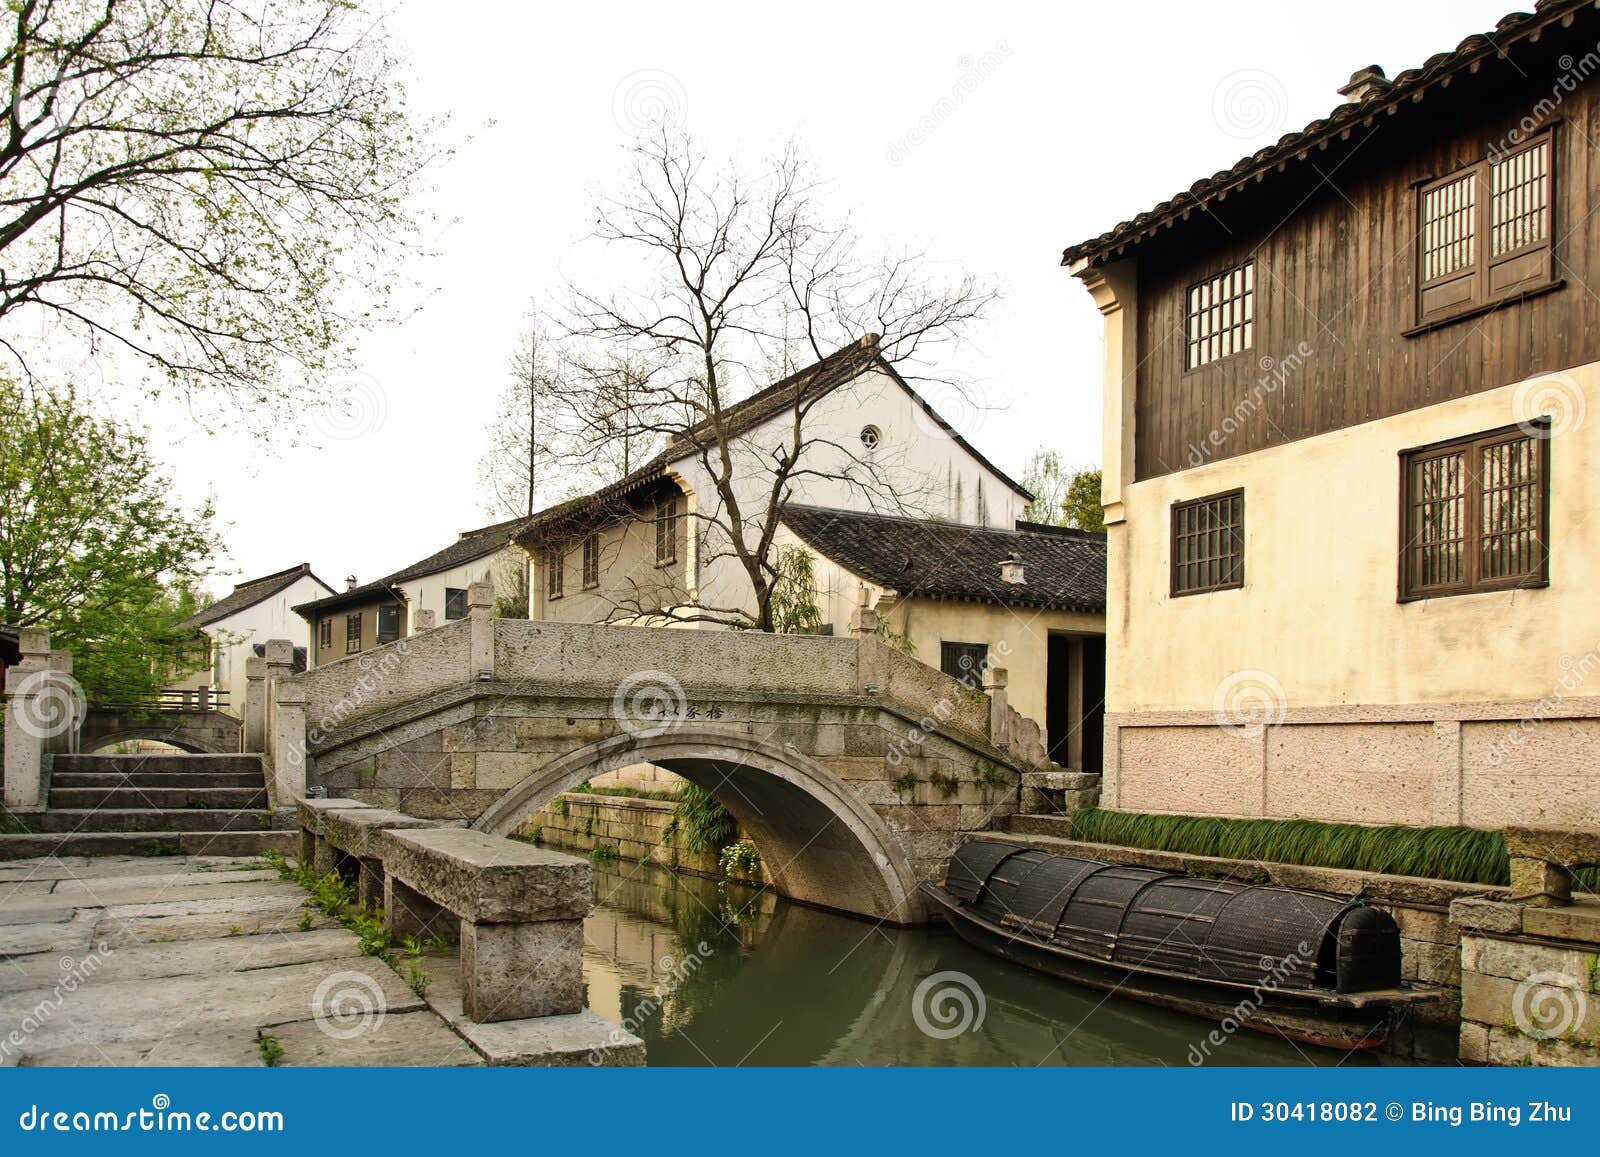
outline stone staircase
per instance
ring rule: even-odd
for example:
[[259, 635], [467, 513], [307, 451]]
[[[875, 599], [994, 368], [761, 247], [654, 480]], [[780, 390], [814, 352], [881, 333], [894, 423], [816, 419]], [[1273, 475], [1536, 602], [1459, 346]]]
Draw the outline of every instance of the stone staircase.
[[290, 855], [298, 845], [291, 812], [280, 818], [269, 807], [260, 755], [57, 755], [50, 758], [48, 810], [13, 816], [9, 831], [0, 834], [0, 860], [65, 855], [258, 855], [272, 849]]

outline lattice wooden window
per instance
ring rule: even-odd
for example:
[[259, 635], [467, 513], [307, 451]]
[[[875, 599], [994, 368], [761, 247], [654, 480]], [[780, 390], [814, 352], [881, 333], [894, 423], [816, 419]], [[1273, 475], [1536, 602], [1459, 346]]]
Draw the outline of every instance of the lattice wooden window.
[[668, 565], [676, 562], [677, 523], [677, 499], [664, 499], [656, 506], [655, 531], [655, 552], [657, 565]]
[[360, 613], [346, 615], [346, 654], [360, 652], [362, 645], [361, 641], [362, 631], [362, 617]]
[[553, 600], [562, 598], [564, 594], [564, 556], [560, 550], [552, 550], [545, 553], [543, 564], [547, 599]]
[[333, 647], [333, 618], [327, 618], [320, 621], [319, 626], [319, 648], [326, 649]]
[[1171, 513], [1171, 593], [1173, 597], [1241, 587], [1244, 581], [1244, 497], [1242, 489], [1174, 504]]
[[585, 589], [596, 588], [599, 584], [600, 558], [600, 540], [598, 534], [590, 534], [584, 539], [582, 554], [582, 582]]
[[975, 689], [982, 689], [988, 648], [986, 643], [941, 642], [941, 669], [943, 673]]
[[1472, 312], [1552, 283], [1553, 139], [1548, 133], [1514, 151], [1498, 154], [1424, 186], [1420, 190], [1418, 252], [1418, 324]]
[[1406, 452], [1402, 457], [1402, 519], [1400, 596], [1402, 600], [1544, 585], [1547, 581], [1548, 440], [1540, 431], [1511, 427]]
[[464, 588], [445, 588], [444, 616], [445, 620], [453, 620], [467, 617], [469, 613], [468, 596], [468, 590]]
[[1254, 313], [1253, 261], [1246, 262], [1189, 288], [1186, 313], [1187, 367], [1192, 369], [1253, 347]]
[[378, 608], [376, 622], [376, 641], [380, 644], [396, 641], [399, 637], [400, 607], [389, 606]]

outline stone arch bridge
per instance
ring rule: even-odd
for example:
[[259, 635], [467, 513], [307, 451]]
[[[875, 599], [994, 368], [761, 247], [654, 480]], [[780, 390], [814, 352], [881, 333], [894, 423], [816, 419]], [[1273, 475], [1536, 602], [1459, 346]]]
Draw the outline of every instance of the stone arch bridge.
[[209, 754], [228, 754], [241, 752], [243, 723], [240, 718], [217, 708], [201, 693], [164, 692], [159, 702], [129, 706], [88, 704], [79, 732], [76, 746], [83, 752], [92, 752], [126, 741], [146, 740], [164, 743], [188, 753]]
[[754, 837], [780, 894], [897, 923], [919, 923], [928, 917], [915, 885], [938, 874], [965, 831], [985, 829], [1017, 809], [1021, 772], [1051, 769], [1038, 727], [1006, 705], [1003, 672], [992, 671], [990, 693], [968, 687], [864, 634], [854, 637], [791, 636], [493, 619], [475, 590], [469, 618], [273, 683], [266, 725], [277, 803], [315, 788], [423, 817], [464, 819], [481, 831], [510, 835], [552, 798], [605, 771], [648, 761], [709, 789]]

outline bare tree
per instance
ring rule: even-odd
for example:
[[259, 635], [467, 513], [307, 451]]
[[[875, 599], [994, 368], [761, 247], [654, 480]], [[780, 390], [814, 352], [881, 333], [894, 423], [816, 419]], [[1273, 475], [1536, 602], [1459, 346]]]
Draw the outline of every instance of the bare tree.
[[249, 409], [317, 399], [346, 362], [349, 337], [383, 315], [395, 247], [412, 232], [407, 193], [431, 155], [433, 134], [408, 113], [393, 54], [377, 21], [346, 0], [15, 0], [0, 27], [0, 65], [5, 105], [0, 117], [0, 343], [28, 378], [44, 355], [39, 342], [61, 328], [94, 351], [122, 352], [153, 371], [152, 380]]
[[508, 363], [508, 382], [500, 398], [497, 414], [487, 429], [489, 447], [480, 465], [480, 476], [486, 491], [490, 513], [501, 517], [531, 516], [539, 507], [541, 481], [548, 488], [550, 483], [540, 478], [540, 465], [548, 452], [541, 440], [550, 438], [544, 426], [544, 411], [559, 390], [559, 375], [551, 345], [545, 338], [537, 317], [530, 309], [527, 325], [518, 338]]
[[[575, 447], [606, 442], [620, 424], [653, 435], [672, 453], [693, 456], [709, 491], [696, 496], [701, 568], [731, 558], [750, 588], [734, 597], [674, 601], [657, 589], [641, 590], [617, 609], [620, 616], [715, 622], [773, 630], [772, 597], [780, 576], [774, 543], [783, 509], [808, 480], [827, 479], [865, 495], [872, 505], [903, 506], [907, 497], [890, 474], [855, 441], [834, 438], [813, 418], [828, 393], [882, 359], [908, 378], [927, 378], [930, 364], [981, 312], [994, 295], [969, 275], [942, 286], [924, 279], [919, 253], [871, 259], [849, 224], [830, 221], [817, 203], [809, 169], [792, 145], [751, 175], [732, 167], [713, 169], [689, 140], [662, 128], [645, 135], [633, 148], [633, 169], [622, 194], [600, 201], [596, 238], [640, 263], [626, 290], [603, 294], [574, 287], [565, 329], [579, 360], [628, 360], [650, 368], [631, 382], [628, 394], [589, 399], [589, 416]], [[742, 427], [733, 407], [769, 385], [771, 410], [759, 439]], [[815, 372], [795, 374], [797, 368], [821, 362]]]

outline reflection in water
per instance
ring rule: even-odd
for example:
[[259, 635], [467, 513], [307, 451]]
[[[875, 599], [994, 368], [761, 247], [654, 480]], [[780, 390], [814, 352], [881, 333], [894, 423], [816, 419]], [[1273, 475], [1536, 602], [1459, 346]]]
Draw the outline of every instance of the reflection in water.
[[[780, 900], [767, 892], [644, 867], [597, 868], [598, 908], [585, 924], [585, 974], [590, 1008], [615, 1023], [624, 1023], [646, 1041], [652, 1065], [1187, 1065], [1214, 1025], [1199, 1019], [1127, 1001], [1028, 972], [972, 949], [945, 929], [902, 931]], [[1298, 1065], [1395, 1063], [1394, 1058], [1329, 1052], [1244, 1032], [1211, 1049], [1210, 1064]], [[976, 982], [983, 1004], [981, 1024], [947, 1037], [942, 1030], [961, 1021], [960, 994], [939, 980], [922, 1002], [922, 1022], [941, 1036], [920, 1029], [913, 1005], [920, 983], [940, 972], [958, 972]]]

